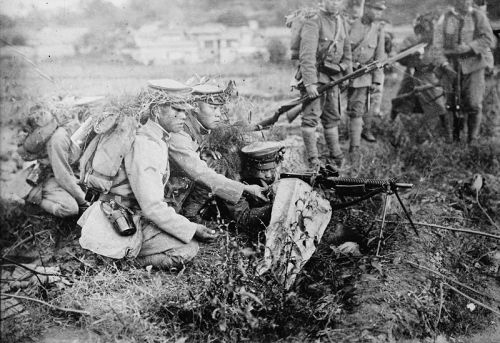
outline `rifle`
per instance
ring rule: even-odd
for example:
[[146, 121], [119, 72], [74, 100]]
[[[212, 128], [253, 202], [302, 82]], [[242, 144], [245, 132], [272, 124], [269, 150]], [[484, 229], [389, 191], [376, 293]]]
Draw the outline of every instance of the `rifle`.
[[[417, 86], [413, 87], [415, 88], [409, 92], [401, 94], [396, 97], [394, 97], [392, 101], [395, 102], [402, 101], [415, 95], [426, 90], [436, 88], [434, 87], [439, 87], [439, 85], [427, 84], [428, 85]], [[443, 93], [434, 99], [432, 99], [432, 101], [436, 100], [442, 96], [444, 96], [444, 91]]]
[[[425, 43], [421, 43], [409, 48], [394, 56], [381, 61], [376, 60], [338, 79], [319, 86], [318, 91], [319, 95], [321, 95], [331, 88], [338, 86], [345, 82], [348, 82], [378, 69], [381, 69], [403, 58], [413, 54], [422, 49], [428, 44]], [[265, 119], [254, 126], [252, 130], [262, 130], [271, 126], [283, 115], [285, 115], [290, 123], [297, 117], [304, 107], [315, 99], [305, 95], [302, 96], [293, 99], [289, 102], [279, 107], [277, 111], [270, 117]]]
[[[400, 183], [396, 178], [382, 179], [353, 178], [345, 177], [339, 177], [338, 171], [327, 165], [326, 167], [322, 167], [316, 172], [292, 173], [281, 173], [280, 178], [298, 178], [304, 181], [313, 187], [319, 187], [325, 189], [334, 190], [336, 195], [340, 198], [341, 202], [337, 203], [330, 201], [333, 210], [343, 209], [354, 205], [360, 202], [368, 199], [378, 194], [383, 193], [387, 195], [395, 195], [414, 231], [417, 236], [419, 235], [409, 213], [401, 199], [398, 192], [399, 189], [408, 189], [414, 186], [410, 183]], [[345, 199], [346, 196], [351, 197], [357, 197], [357, 199], [349, 201]], [[385, 210], [388, 202], [384, 206], [384, 220], [385, 218]]]

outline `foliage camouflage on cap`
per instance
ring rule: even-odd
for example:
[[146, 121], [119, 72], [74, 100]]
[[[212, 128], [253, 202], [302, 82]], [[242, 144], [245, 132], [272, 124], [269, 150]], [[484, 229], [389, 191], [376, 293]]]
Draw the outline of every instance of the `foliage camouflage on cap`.
[[426, 12], [426, 13], [416, 16], [418, 17], [414, 20], [414, 24], [413, 26], [415, 33], [431, 32], [433, 31], [434, 21], [438, 19], [439, 15], [438, 13], [434, 12]]
[[48, 124], [47, 121], [54, 117], [58, 125], [63, 125], [78, 117], [78, 115], [81, 110], [82, 109], [71, 104], [62, 102], [60, 99], [46, 99], [42, 100], [36, 101], [29, 109], [22, 120], [21, 126], [22, 125], [24, 129], [30, 132], [38, 127], [42, 127]]
[[158, 106], [165, 105], [170, 105], [179, 104], [185, 106], [189, 106], [192, 101], [192, 95], [188, 93], [176, 93], [168, 92], [161, 90], [150, 88], [141, 91], [136, 100], [138, 108], [137, 115], [141, 118], [148, 115], [152, 109]]
[[231, 80], [228, 84], [226, 88], [222, 91], [216, 93], [202, 94], [192, 94], [190, 98], [191, 98], [191, 102], [202, 101], [210, 104], [223, 105], [227, 103], [234, 93], [236, 93], [236, 87], [235, 82]]

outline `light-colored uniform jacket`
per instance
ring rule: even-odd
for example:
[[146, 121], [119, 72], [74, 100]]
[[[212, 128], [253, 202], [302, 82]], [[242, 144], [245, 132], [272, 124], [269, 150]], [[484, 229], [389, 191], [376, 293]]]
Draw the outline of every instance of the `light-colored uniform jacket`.
[[[110, 194], [120, 196], [121, 203], [133, 207], [135, 201], [142, 213], [142, 217], [153, 223], [158, 229], [184, 243], [189, 243], [193, 238], [196, 231], [197, 224], [191, 222], [186, 218], [176, 213], [164, 200], [164, 187], [170, 175], [168, 156], [169, 150], [168, 146], [170, 138], [169, 134], [153, 121], [149, 121], [138, 129], [132, 148], [125, 156], [116, 178], [114, 179]], [[171, 248], [165, 245], [164, 250]], [[83, 227], [85, 223], [78, 223]], [[162, 252], [156, 249], [155, 253]]]
[[332, 43], [326, 55], [326, 62], [339, 64], [346, 74], [352, 72], [351, 57], [351, 51], [346, 22], [342, 15], [333, 16], [323, 11], [319, 11], [318, 14], [310, 18], [305, 21], [301, 31], [301, 36], [299, 56], [300, 66], [300, 73], [305, 86], [318, 82], [325, 83], [329, 82], [333, 79], [338, 78], [343, 75], [341, 74], [331, 77], [317, 70], [317, 56], [318, 52], [323, 51]]
[[[202, 125], [195, 119], [193, 114], [188, 114], [184, 131], [171, 134], [170, 143], [169, 158], [174, 168], [182, 173], [189, 178], [191, 183], [197, 182], [209, 187], [213, 194], [229, 202], [234, 204], [238, 202], [242, 195], [244, 186], [242, 183], [230, 179], [210, 168], [206, 161], [202, 160], [200, 156], [202, 149], [201, 145], [202, 141]], [[182, 174], [175, 177], [182, 178]], [[190, 190], [191, 185], [185, 189]], [[174, 184], [176, 180], [172, 180]]]
[[[488, 67], [491, 62], [491, 49], [495, 41], [491, 26], [485, 14], [478, 9], [472, 8], [470, 12], [463, 17], [453, 9], [448, 10], [438, 21], [434, 30], [435, 35], [434, 42], [441, 64], [447, 61], [444, 53], [446, 49], [453, 50], [461, 43], [470, 46], [473, 53], [469, 55], [459, 57], [458, 60], [463, 74], [469, 74], [484, 68]], [[460, 33], [461, 22], [463, 19], [463, 26]]]
[[[352, 62], [354, 67], [359, 66], [363, 66], [377, 60], [381, 60], [385, 58], [385, 48], [384, 50], [385, 40], [384, 25], [380, 22], [373, 22], [369, 24], [364, 24], [361, 17], [352, 23], [349, 33], [352, 52]], [[383, 70], [377, 69], [369, 74], [364, 75], [353, 80], [352, 87], [356, 88], [367, 87], [375, 83], [379, 84], [383, 84], [384, 78]]]
[[60, 187], [66, 191], [80, 204], [85, 203], [85, 194], [77, 183], [77, 179], [74, 173], [73, 168], [77, 163], [81, 155], [81, 151], [80, 147], [70, 140], [70, 132], [65, 127], [59, 127], [54, 133], [47, 144], [47, 153], [54, 177]]

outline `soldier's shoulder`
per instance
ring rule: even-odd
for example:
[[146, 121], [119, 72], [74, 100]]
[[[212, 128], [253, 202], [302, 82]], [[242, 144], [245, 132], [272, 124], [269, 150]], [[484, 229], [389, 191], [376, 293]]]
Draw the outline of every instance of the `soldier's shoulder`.
[[472, 16], [476, 18], [476, 20], [488, 21], [488, 18], [485, 12], [484, 12], [478, 8], [473, 7], [471, 12]]
[[54, 132], [50, 138], [50, 142], [53, 144], [59, 144], [66, 143], [70, 141], [70, 136], [68, 131], [63, 127], [58, 127]]

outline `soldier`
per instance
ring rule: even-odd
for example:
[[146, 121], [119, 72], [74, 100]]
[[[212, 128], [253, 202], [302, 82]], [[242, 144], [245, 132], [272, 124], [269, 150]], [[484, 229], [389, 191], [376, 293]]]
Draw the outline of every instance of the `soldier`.
[[439, 68], [438, 62], [435, 58], [433, 45], [434, 23], [437, 17], [434, 13], [430, 12], [417, 17], [414, 26], [414, 35], [405, 39], [400, 47], [400, 52], [419, 43], [428, 43], [422, 54], [418, 54], [399, 61], [403, 65], [407, 67], [406, 72], [401, 84], [397, 97], [392, 100], [391, 120], [394, 120], [400, 112], [406, 114], [413, 113], [417, 104], [427, 116], [438, 116], [440, 120], [442, 131], [442, 135], [447, 142], [451, 141], [452, 135], [452, 118], [448, 116], [445, 103], [445, 94], [434, 71], [437, 70], [440, 74], [444, 73], [454, 75], [453, 69]]
[[340, 121], [340, 92], [338, 87], [334, 87], [320, 96], [318, 92], [318, 86], [339, 78], [344, 74], [352, 72], [351, 59], [351, 52], [346, 22], [340, 12], [343, 1], [339, 0], [322, 0], [322, 6], [317, 14], [309, 18], [304, 22], [300, 36], [299, 67], [295, 78], [302, 81], [303, 87], [300, 93], [316, 99], [304, 107], [301, 127], [306, 153], [310, 168], [316, 169], [320, 163], [317, 145], [316, 128], [320, 119], [324, 129], [324, 134], [329, 152], [329, 158], [340, 168], [343, 162], [343, 153], [340, 146], [338, 126]]
[[472, 143], [478, 138], [482, 113], [482, 103], [485, 90], [485, 70], [491, 62], [491, 50], [494, 40], [493, 32], [486, 16], [481, 10], [473, 7], [473, 0], [453, 0], [453, 7], [445, 12], [438, 20], [435, 30], [434, 44], [438, 52], [439, 63], [446, 67], [451, 66], [457, 73], [457, 77], [452, 78], [448, 77], [443, 79], [443, 85], [448, 95], [448, 103], [455, 113], [454, 130], [454, 140], [459, 141], [463, 122], [462, 114], [466, 114], [467, 122], [468, 144]]
[[[361, 136], [370, 142], [374, 142], [375, 138], [371, 132], [371, 119], [365, 115], [369, 112], [370, 93], [380, 93], [383, 85], [384, 74], [382, 70], [377, 70], [372, 73], [362, 76], [354, 80], [348, 90], [348, 103], [347, 110], [350, 120], [349, 128], [350, 140], [350, 145], [349, 152], [351, 164], [356, 165], [359, 161], [359, 151]], [[380, 21], [382, 13], [386, 8], [384, 0], [367, 0], [365, 4], [363, 16], [351, 24], [349, 33], [353, 59], [353, 69], [358, 68], [370, 62], [383, 59], [385, 55], [384, 31], [383, 26]]]
[[[193, 94], [195, 101], [195, 109], [187, 113], [187, 119], [182, 131], [172, 134], [170, 145], [169, 158], [177, 171], [175, 176], [167, 188], [168, 198], [177, 200], [176, 207], [190, 218], [194, 220], [200, 220], [198, 216], [202, 208], [211, 199], [211, 194], [221, 199], [231, 208], [229, 217], [244, 226], [248, 224], [241, 218], [249, 218], [250, 210], [248, 203], [243, 195], [250, 195], [266, 203], [267, 197], [262, 193], [265, 189], [257, 185], [249, 185], [230, 179], [213, 169], [217, 164], [218, 153], [210, 151], [206, 144], [206, 138], [210, 131], [218, 126], [220, 122], [220, 108], [226, 101], [225, 93], [216, 86], [202, 85], [193, 87]], [[179, 192], [179, 185], [184, 188], [184, 192]], [[186, 198], [183, 210], [179, 209], [183, 204]], [[224, 173], [223, 169], [217, 171]], [[188, 178], [183, 179], [182, 175]]]
[[[93, 251], [103, 255], [118, 258], [125, 257], [137, 257], [137, 261], [142, 265], [152, 265], [164, 268], [178, 267], [195, 256], [198, 250], [198, 241], [211, 241], [216, 237], [215, 232], [180, 215], [164, 201], [164, 187], [170, 176], [169, 159], [169, 143], [173, 134], [182, 131], [186, 118], [186, 111], [192, 107], [186, 102], [186, 95], [182, 92], [186, 88], [170, 83], [153, 82], [149, 86], [155, 89], [150, 92], [151, 96], [147, 98], [148, 111], [144, 114], [146, 122], [137, 129], [131, 148], [125, 155], [117, 174], [108, 193], [101, 194], [98, 201], [87, 210], [78, 223], [82, 228], [82, 237], [86, 242], [84, 246], [93, 246]], [[139, 227], [136, 234], [143, 235], [138, 250], [126, 246], [120, 256], [113, 256], [108, 252], [117, 250], [118, 239], [114, 242], [106, 242], [107, 246], [100, 242], [88, 242], [93, 236], [97, 237], [104, 230], [109, 227], [109, 223], [103, 222], [103, 212], [105, 207], [117, 205], [131, 212], [140, 219], [133, 221]], [[131, 249], [138, 252], [129, 256]]]
[[18, 150], [19, 155], [26, 161], [32, 161], [37, 160], [37, 164], [32, 165], [21, 173], [20, 177], [33, 186], [29, 192], [25, 198], [26, 202], [38, 205], [45, 211], [58, 217], [65, 217], [77, 215], [80, 208], [85, 208], [89, 205], [85, 199], [85, 194], [78, 184], [75, 174], [77, 163], [81, 155], [81, 147], [71, 139], [71, 135], [80, 125], [76, 111], [86, 109], [74, 105], [84, 106], [88, 104], [83, 101], [79, 104], [75, 103], [71, 104], [60, 104], [51, 107], [44, 104], [38, 104], [31, 108], [25, 127], [28, 134], [23, 143]]

